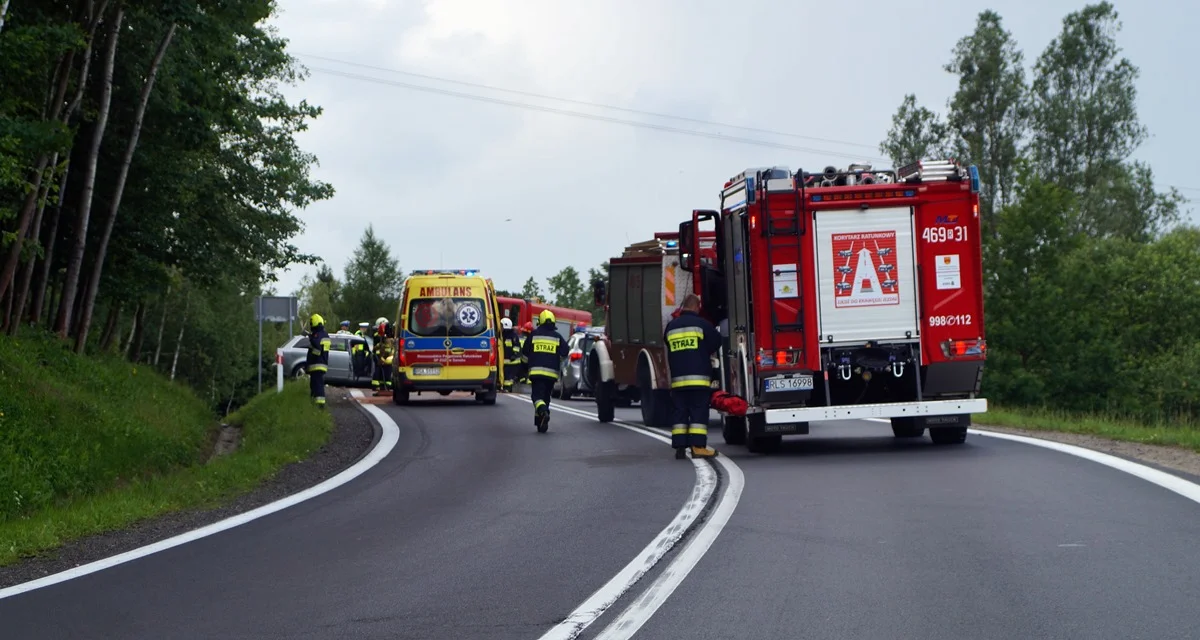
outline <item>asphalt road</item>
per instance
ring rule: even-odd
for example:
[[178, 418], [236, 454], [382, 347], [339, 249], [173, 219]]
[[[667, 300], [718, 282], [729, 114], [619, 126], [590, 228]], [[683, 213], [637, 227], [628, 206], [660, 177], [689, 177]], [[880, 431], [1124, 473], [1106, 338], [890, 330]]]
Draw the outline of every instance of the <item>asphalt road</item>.
[[[974, 435], [963, 446], [934, 447], [926, 437], [918, 441], [893, 439], [888, 424], [854, 421], [813, 425], [812, 435], [785, 438], [782, 451], [766, 456], [747, 453], [744, 447], [715, 445], [744, 471], [745, 489], [731, 520], [691, 574], [636, 635], [640, 638], [728, 639], [733, 638], [1009, 639], [1018, 638], [1155, 639], [1200, 638], [1200, 505], [1146, 481], [1090, 461], [1033, 446]], [[619, 409], [617, 419], [640, 423], [640, 412]]]
[[400, 441], [384, 461], [347, 485], [243, 526], [73, 580], [0, 600], [0, 639], [56, 638], [372, 638], [523, 639], [539, 636], [619, 571], [660, 532], [692, 492], [696, 474], [691, 463], [674, 460], [667, 446], [631, 432], [570, 416], [554, 415], [549, 434], [536, 434], [530, 405], [510, 400], [488, 407], [461, 400], [401, 408], [381, 404], [400, 426]]
[[[673, 517], [691, 493], [696, 476], [691, 463], [671, 460], [666, 445], [628, 430], [556, 412], [549, 435], [535, 434], [529, 404], [505, 397], [495, 408], [452, 403], [387, 410], [400, 426], [400, 442], [383, 462], [347, 485], [244, 526], [71, 581], [0, 600], [0, 636], [16, 638], [538, 638], [635, 557]], [[764, 457], [713, 441], [744, 473], [744, 491], [728, 523], [695, 568], [639, 631], [637, 638], [945, 638], [954, 640], [1000, 638], [1195, 638], [1200, 627], [1200, 505], [1133, 476], [1081, 459], [1031, 446], [972, 435], [964, 446], [948, 447], [893, 439], [886, 424], [864, 422], [814, 425], [814, 435], [787, 439], [781, 452]], [[678, 556], [674, 551], [581, 636], [596, 637]], [[620, 409], [617, 416], [637, 423], [637, 411]], [[564, 403], [589, 412], [590, 402]]]

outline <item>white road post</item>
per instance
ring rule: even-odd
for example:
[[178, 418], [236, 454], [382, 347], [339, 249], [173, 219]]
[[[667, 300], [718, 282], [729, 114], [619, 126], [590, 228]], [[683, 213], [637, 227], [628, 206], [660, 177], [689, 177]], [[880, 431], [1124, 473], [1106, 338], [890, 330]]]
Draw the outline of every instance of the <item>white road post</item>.
[[284, 385], [283, 356], [282, 349], [277, 349], [276, 354], [277, 385], [277, 392], [282, 392]]

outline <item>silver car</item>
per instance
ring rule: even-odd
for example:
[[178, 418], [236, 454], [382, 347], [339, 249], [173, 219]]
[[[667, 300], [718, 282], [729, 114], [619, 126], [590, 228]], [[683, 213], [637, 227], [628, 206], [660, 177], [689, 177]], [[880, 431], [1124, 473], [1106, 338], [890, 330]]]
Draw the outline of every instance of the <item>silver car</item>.
[[596, 340], [604, 335], [604, 326], [587, 328], [583, 331], [574, 333], [568, 340], [569, 356], [564, 362], [560, 371], [560, 376], [551, 395], [565, 399], [578, 395], [594, 395], [594, 391], [587, 379], [585, 368], [585, 364]]
[[[330, 334], [331, 346], [326, 382], [330, 384], [349, 386], [369, 386], [373, 375], [373, 359], [370, 355], [373, 344], [373, 339], [350, 334]], [[303, 335], [292, 337], [282, 348], [284, 371], [297, 378], [306, 376], [305, 365], [308, 348], [308, 337]], [[367, 357], [361, 359], [357, 371], [350, 352], [355, 344], [365, 344]]]

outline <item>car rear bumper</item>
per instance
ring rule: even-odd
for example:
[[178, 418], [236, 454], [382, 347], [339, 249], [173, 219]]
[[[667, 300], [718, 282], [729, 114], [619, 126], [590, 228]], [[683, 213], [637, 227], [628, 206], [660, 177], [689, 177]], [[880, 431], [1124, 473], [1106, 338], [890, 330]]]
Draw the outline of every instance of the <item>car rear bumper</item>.
[[412, 392], [431, 391], [466, 391], [475, 392], [496, 390], [496, 373], [489, 373], [485, 378], [465, 379], [444, 378], [416, 379], [409, 377], [404, 371], [398, 371], [395, 376], [394, 385], [397, 390], [403, 390]]

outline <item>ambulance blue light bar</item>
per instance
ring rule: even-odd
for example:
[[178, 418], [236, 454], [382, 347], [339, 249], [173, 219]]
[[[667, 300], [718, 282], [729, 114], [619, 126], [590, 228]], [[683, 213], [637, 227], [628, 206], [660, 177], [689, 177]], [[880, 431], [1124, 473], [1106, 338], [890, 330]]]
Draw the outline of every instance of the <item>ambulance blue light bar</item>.
[[423, 270], [414, 271], [413, 274], [420, 275], [452, 275], [473, 276], [478, 275], [479, 271], [476, 269], [429, 269]]
[[678, 247], [678, 241], [674, 240], [669, 240], [665, 242], [666, 249], [667, 248], [674, 248]]

